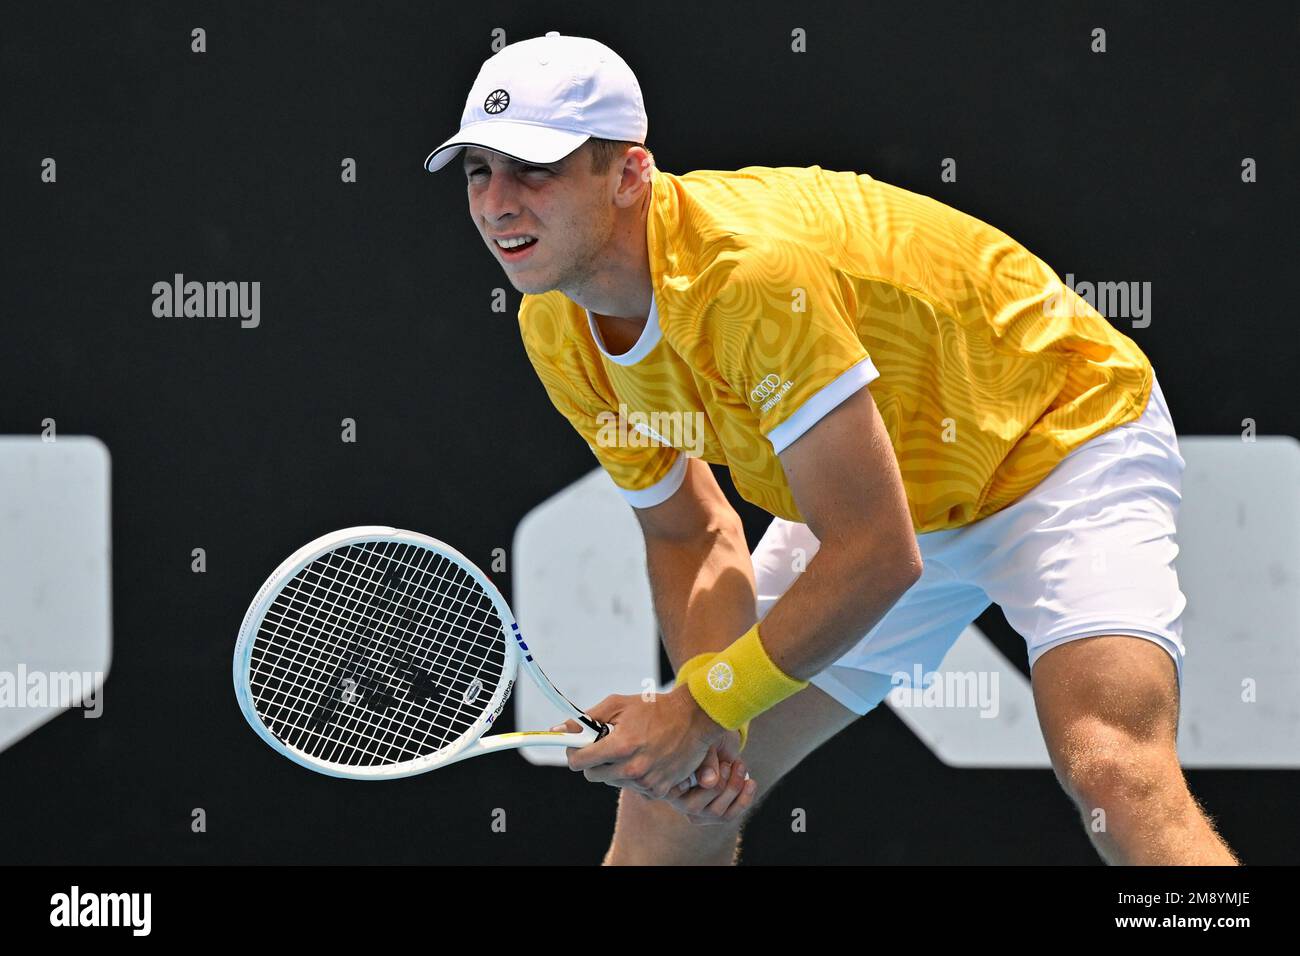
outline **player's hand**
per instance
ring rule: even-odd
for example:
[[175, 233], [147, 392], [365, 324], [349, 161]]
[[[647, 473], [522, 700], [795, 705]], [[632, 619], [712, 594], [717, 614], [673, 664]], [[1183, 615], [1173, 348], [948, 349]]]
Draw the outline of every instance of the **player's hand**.
[[[696, 786], [708, 789], [719, 786], [723, 779], [720, 773], [720, 765], [723, 761], [733, 762], [740, 757], [740, 735], [738, 731], [727, 731], [720, 743], [710, 748], [704, 760], [694, 772], [697, 780]], [[683, 780], [673, 790], [669, 796], [679, 795], [692, 788], [688, 780]]]
[[732, 822], [746, 812], [755, 802], [757, 791], [757, 782], [750, 778], [743, 762], [723, 760], [720, 766], [721, 786], [710, 788], [700, 786], [683, 790], [683, 784], [674, 789], [665, 802], [687, 818], [693, 824], [703, 826], [717, 825]]
[[[717, 747], [710, 747], [705, 760], [695, 772], [698, 786], [707, 789], [717, 786], [722, 779], [719, 769], [719, 753]], [[576, 720], [568, 719], [563, 723], [550, 728], [551, 732], [579, 733], [584, 729]], [[672, 791], [670, 797], [684, 793], [692, 788], [689, 779], [681, 781]], [[639, 786], [629, 784], [624, 787], [653, 800], [653, 794]], [[728, 736], [740, 736], [735, 731]]]
[[657, 695], [648, 701], [639, 696], [611, 695], [587, 712], [596, 719], [614, 724], [612, 732], [601, 740], [581, 748], [566, 749], [570, 769], [583, 772], [588, 780], [618, 787], [629, 787], [653, 799], [665, 799], [679, 782], [684, 780], [704, 762], [710, 748], [722, 742], [729, 733], [709, 717], [695, 702], [684, 685], [670, 693]]

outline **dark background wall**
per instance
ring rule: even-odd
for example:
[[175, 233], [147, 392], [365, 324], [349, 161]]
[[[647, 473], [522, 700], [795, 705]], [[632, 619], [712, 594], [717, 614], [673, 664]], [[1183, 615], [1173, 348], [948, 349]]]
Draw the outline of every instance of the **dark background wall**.
[[[508, 755], [386, 785], [349, 784], [311, 774], [276, 756], [248, 731], [231, 695], [229, 654], [251, 592], [286, 554], [318, 533], [352, 524], [383, 523], [431, 532], [485, 564], [530, 507], [590, 469], [591, 455], [548, 404], [517, 339], [518, 298], [470, 225], [460, 175], [424, 173], [424, 155], [455, 129], [470, 84], [499, 26], [512, 42], [552, 30], [596, 37], [621, 52], [639, 76], [650, 117], [649, 144], [667, 172], [761, 164], [854, 169], [943, 200], [1010, 232], [1064, 276], [1153, 283], [1151, 325], [1129, 333], [1154, 361], [1180, 433], [1236, 435], [1251, 416], [1262, 434], [1300, 434], [1296, 405], [1297, 13], [1295, 5], [953, 3], [539, 4], [36, 4], [6, 7], [0, 39], [0, 264], [0, 433], [33, 433], [51, 416], [62, 433], [99, 435], [113, 452], [114, 660], [100, 721], [65, 714], [0, 756], [0, 856], [11, 862], [587, 862], [600, 858], [614, 817], [614, 791]], [[1096, 862], [1073, 812], [1049, 772], [949, 769], [882, 708], [843, 733], [778, 788], [749, 828], [750, 862]], [[1193, 788], [1244, 857], [1257, 863], [1300, 861], [1296, 772], [1191, 772]], [[151, 284], [179, 272], [192, 279], [262, 282], [262, 326], [245, 330], [233, 319], [155, 319]], [[979, 623], [1023, 666], [1024, 646], [993, 609]], [[788, 807], [808, 809], [809, 833], [790, 833]], [[340, 183], [342, 158], [358, 160], [359, 183]], [[507, 808], [508, 833], [490, 832], [491, 808]], [[958, 160], [958, 183], [939, 182], [942, 158]], [[359, 442], [340, 442], [341, 418], [357, 419]], [[58, 184], [39, 182], [44, 157], [58, 160]], [[808, 53], [790, 53], [790, 30], [807, 30]], [[1107, 30], [1107, 53], [1089, 52], [1093, 27]], [[190, 53], [192, 28], [207, 30], [207, 53]], [[1259, 182], [1240, 181], [1245, 156], [1258, 160]], [[207, 573], [190, 572], [194, 547], [207, 549]], [[193, 808], [207, 810], [208, 832], [190, 832]], [[508, 289], [509, 312], [490, 311], [496, 287]], [[744, 508], [752, 544], [763, 516]]]

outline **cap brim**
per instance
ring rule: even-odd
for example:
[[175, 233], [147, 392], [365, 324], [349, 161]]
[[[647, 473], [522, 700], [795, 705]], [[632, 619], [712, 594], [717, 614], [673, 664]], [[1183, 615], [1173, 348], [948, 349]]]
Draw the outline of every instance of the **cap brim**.
[[528, 123], [516, 123], [500, 120], [489, 120], [467, 125], [429, 154], [425, 162], [425, 170], [435, 172], [450, 163], [462, 149], [468, 146], [476, 146], [504, 154], [521, 162], [542, 164], [558, 162], [590, 138], [588, 133], [559, 130]]

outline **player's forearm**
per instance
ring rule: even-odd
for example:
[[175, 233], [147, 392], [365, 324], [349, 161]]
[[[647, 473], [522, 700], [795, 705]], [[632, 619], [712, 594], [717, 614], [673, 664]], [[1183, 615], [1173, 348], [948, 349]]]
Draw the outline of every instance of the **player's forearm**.
[[900, 555], [898, 549], [869, 541], [864, 544], [835, 546], [824, 544], [796, 581], [772, 608], [759, 627], [763, 648], [776, 666], [792, 678], [804, 681], [819, 673], [853, 647], [879, 621], [920, 575], [919, 559], [913, 553]]
[[737, 522], [728, 521], [695, 538], [684, 540], [667, 540], [647, 535], [647, 563], [655, 609], [663, 635], [665, 647], [675, 671], [690, 657], [703, 652], [721, 650], [752, 626], [756, 618], [756, 598], [751, 559], [742, 529]]

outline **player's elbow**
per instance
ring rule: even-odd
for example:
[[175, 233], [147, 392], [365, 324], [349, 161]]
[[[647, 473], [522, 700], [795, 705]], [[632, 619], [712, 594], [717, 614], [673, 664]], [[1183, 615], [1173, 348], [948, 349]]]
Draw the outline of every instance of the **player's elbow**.
[[922, 577], [924, 570], [924, 562], [918, 546], [917, 546], [913, 537], [913, 547], [903, 555], [899, 562], [901, 576], [900, 581], [902, 592], [908, 590]]
[[[881, 588], [895, 592], [895, 596], [900, 596], [914, 585], [923, 575], [924, 563], [916, 536], [910, 525], [886, 533], [881, 528], [845, 533], [834, 537], [833, 549], [858, 573], [868, 574]], [[826, 551], [828, 542], [823, 541], [821, 550]]]
[[924, 571], [924, 562], [916, 535], [909, 519], [898, 521], [894, 531], [882, 542], [890, 554], [890, 565], [896, 569], [898, 586], [900, 595], [914, 585], [921, 577]]
[[864, 562], [872, 569], [878, 580], [888, 581], [896, 597], [900, 597], [921, 579], [924, 569], [924, 562], [915, 535], [909, 530], [906, 535], [900, 535], [899, 541], [878, 542], [863, 555]]

